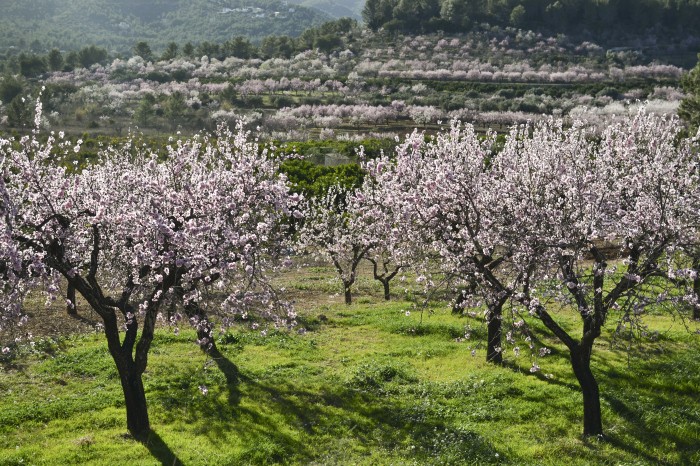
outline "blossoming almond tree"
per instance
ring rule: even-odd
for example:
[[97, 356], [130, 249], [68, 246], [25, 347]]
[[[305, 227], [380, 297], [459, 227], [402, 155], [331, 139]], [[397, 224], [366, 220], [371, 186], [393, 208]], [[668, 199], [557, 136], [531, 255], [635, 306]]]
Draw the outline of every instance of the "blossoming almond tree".
[[304, 212], [304, 221], [299, 230], [299, 245], [309, 252], [330, 259], [334, 266], [343, 286], [345, 304], [350, 305], [352, 301], [352, 285], [356, 282], [358, 271], [358, 266], [367, 253], [371, 246], [367, 238], [361, 234], [362, 224], [357, 211], [349, 208], [351, 191], [336, 185], [330, 188], [326, 194], [307, 200]]
[[[529, 311], [519, 317], [535, 317], [568, 348], [573, 370], [583, 393], [584, 435], [602, 435], [599, 389], [591, 368], [593, 346], [611, 312], [625, 322], [632, 316], [641, 317], [646, 306], [666, 302], [673, 304], [693, 299], [668, 290], [679, 282], [669, 279], [669, 266], [680, 246], [698, 241], [691, 226], [697, 221], [698, 158], [685, 141], [677, 139], [679, 128], [677, 120], [641, 113], [634, 118], [619, 120], [601, 135], [577, 121], [569, 129], [554, 120], [513, 128], [502, 150], [494, 152], [474, 134], [473, 127], [454, 125], [428, 142], [422, 134], [414, 133], [399, 147], [395, 161], [380, 158], [369, 170], [387, 190], [396, 216], [417, 260], [419, 275], [432, 287], [432, 277], [443, 276], [471, 284], [468, 291], [487, 302], [488, 360], [499, 361], [502, 308], [508, 301]], [[583, 325], [581, 339], [575, 338], [556, 318], [563, 302], [576, 308]]]
[[[603, 434], [598, 383], [591, 369], [591, 360], [594, 344], [612, 313], [619, 314], [621, 319], [642, 315], [646, 307], [673, 298], [664, 286], [667, 282], [663, 264], [687, 238], [690, 211], [689, 194], [698, 189], [697, 157], [683, 141], [677, 142], [679, 126], [676, 120], [640, 112], [635, 118], [617, 120], [589, 147], [581, 142], [591, 136], [582, 128], [564, 129], [552, 122], [531, 128], [524, 127], [510, 135], [500, 159], [511, 168], [501, 170], [499, 190], [504, 193], [504, 220], [498, 228], [515, 229], [533, 240], [526, 242], [538, 251], [536, 264], [527, 282], [533, 286], [525, 291], [521, 302], [568, 348], [573, 371], [583, 392], [583, 435], [599, 436]], [[553, 301], [562, 301], [576, 308], [582, 323], [581, 338], [576, 338], [556, 320], [553, 311], [562, 305]], [[604, 242], [613, 243], [615, 247], [603, 248]]]
[[[490, 135], [481, 141], [472, 126], [453, 122], [449, 130], [427, 140], [422, 133], [414, 132], [397, 149], [397, 155], [394, 161], [387, 158], [370, 163], [370, 173], [375, 172], [378, 185], [385, 190], [385, 196], [395, 215], [399, 233], [406, 238], [402, 245], [410, 247], [402, 256], [412, 259], [420, 279], [429, 289], [442, 285], [461, 290], [468, 287], [470, 298], [476, 296], [487, 303], [485, 315], [488, 329], [487, 344], [487, 361], [502, 363], [502, 309], [519, 286], [521, 273], [511, 267], [513, 255], [521, 238], [518, 234], [500, 235], [493, 226], [499, 214], [500, 194], [491, 186], [496, 182], [491, 168], [493, 158], [498, 156], [491, 150], [494, 141]], [[436, 276], [444, 277], [437, 282], [430, 278]]]
[[[245, 318], [258, 311], [278, 326], [293, 325], [294, 312], [280, 301], [266, 280], [266, 273], [282, 242], [282, 218], [293, 212], [295, 199], [289, 194], [284, 177], [279, 176], [276, 163], [240, 130], [234, 133], [221, 128], [213, 139], [205, 135], [171, 144], [163, 157], [133, 143], [107, 149], [96, 163], [80, 171], [65, 168], [72, 145], [52, 135], [45, 144], [34, 134], [15, 141], [0, 139], [3, 179], [0, 188], [2, 228], [1, 259], [4, 268], [2, 299], [12, 305], [3, 309], [3, 318], [18, 316], [23, 295], [29, 290], [44, 287], [54, 295], [62, 278], [76, 289], [103, 321], [108, 348], [117, 368], [125, 399], [128, 431], [139, 440], [147, 439], [150, 427], [142, 378], [162, 303], [170, 296], [180, 297], [186, 306], [201, 303], [207, 288], [215, 287], [227, 296], [218, 310], [224, 325], [235, 316]], [[200, 329], [200, 344], [206, 347], [211, 339], [211, 324], [204, 319], [193, 319]]]
[[[391, 299], [390, 288], [390, 283], [400, 272], [408, 267], [412, 259], [403, 253], [407, 250], [405, 243], [407, 239], [401, 225], [393, 215], [393, 211], [389, 202], [390, 198], [378, 183], [375, 173], [381, 176], [381, 169], [385, 162], [377, 164], [372, 160], [366, 163], [364, 167], [369, 174], [365, 177], [361, 186], [350, 195], [348, 210], [355, 213], [358, 217], [357, 226], [359, 230], [359, 235], [364, 238], [363, 243], [370, 246], [365, 255], [365, 259], [372, 264], [373, 277], [382, 284], [384, 297], [387, 301]], [[360, 149], [360, 158], [364, 157], [364, 148]], [[383, 156], [379, 161], [386, 160]]]

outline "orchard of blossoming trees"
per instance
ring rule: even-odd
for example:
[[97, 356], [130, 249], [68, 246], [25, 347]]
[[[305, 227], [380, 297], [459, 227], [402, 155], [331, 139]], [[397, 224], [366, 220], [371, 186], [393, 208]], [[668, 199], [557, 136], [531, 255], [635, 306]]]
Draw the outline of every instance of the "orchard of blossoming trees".
[[[517, 356], [523, 346], [533, 353], [532, 373], [550, 349], [534, 345], [541, 330], [555, 336], [567, 350], [583, 396], [583, 434], [603, 435], [599, 388], [590, 366], [594, 344], [608, 322], [618, 333], [639, 328], [646, 311], [675, 312], [682, 317], [699, 316], [697, 252], [700, 248], [700, 163], [695, 139], [681, 139], [678, 120], [640, 112], [636, 117], [616, 120], [602, 132], [578, 122], [567, 128], [555, 120], [513, 127], [502, 144], [491, 134], [479, 137], [472, 126], [455, 122], [432, 138], [414, 131], [393, 153], [366, 162], [366, 181], [357, 190], [331, 189], [327, 195], [305, 201], [291, 194], [275, 160], [239, 129], [170, 143], [160, 156], [133, 143], [106, 148], [95, 163], [81, 170], [65, 164], [71, 151], [79, 149], [55, 134], [42, 143], [36, 132], [17, 140], [0, 139], [2, 158], [2, 325], [5, 332], [24, 321], [22, 302], [32, 290], [41, 289], [56, 297], [61, 280], [73, 286], [103, 321], [103, 330], [123, 387], [129, 431], [139, 440], [148, 437], [149, 424], [142, 378], [156, 327], [166, 302], [179, 301], [185, 317], [197, 328], [198, 342], [205, 351], [212, 348], [215, 328], [248, 321], [255, 328], [265, 320], [282, 329], [295, 326], [295, 313], [268, 281], [283, 251], [306, 249], [330, 258], [339, 274], [348, 305], [361, 259], [371, 259], [389, 297], [389, 280], [410, 267], [403, 278], [428, 294], [441, 289], [454, 294], [464, 312], [483, 313], [487, 328], [487, 360], [498, 363], [509, 349]], [[566, 317], [574, 311], [581, 324], [578, 337]], [[286, 227], [292, 218], [297, 241]], [[182, 316], [177, 312], [169, 323], [176, 326]]]
[[551, 37], [532, 31], [483, 25], [466, 34], [454, 35], [391, 36], [362, 30], [357, 26], [343, 31], [341, 45], [330, 51], [303, 44], [288, 54], [263, 54], [263, 46], [254, 53], [235, 53], [224, 45], [213, 48], [200, 44], [196, 51], [166, 54], [160, 59], [144, 54], [33, 73], [7, 59], [0, 83], [0, 127], [31, 129], [31, 107], [41, 85], [48, 87], [42, 98], [46, 107], [43, 124], [72, 131], [119, 135], [132, 124], [145, 131], [170, 131], [178, 125], [184, 131], [213, 130], [221, 120], [232, 124], [243, 117], [252, 126], [259, 126], [268, 137], [279, 140], [352, 137], [370, 133], [384, 133], [384, 138], [403, 133], [416, 126], [436, 128], [437, 122], [456, 118], [484, 128], [533, 121], [547, 115], [584, 119], [603, 125], [611, 115], [625, 112], [639, 100], [648, 100], [648, 108], [667, 113], [674, 113], [682, 96], [677, 83], [684, 69], [664, 62], [664, 58], [697, 49], [698, 39], [692, 37], [665, 50], [661, 39], [651, 41], [661, 57], [645, 56], [645, 41], [628, 50], [608, 50], [602, 45], [565, 36]]
[[[694, 140], [679, 140], [679, 121], [640, 112], [635, 118], [617, 120], [601, 134], [579, 123], [567, 128], [552, 120], [533, 126], [514, 126], [502, 148], [496, 148], [494, 137], [479, 138], [472, 127], [454, 122], [448, 130], [426, 140], [425, 134], [415, 132], [392, 154], [365, 164], [370, 176], [356, 193], [347, 195], [346, 212], [338, 213], [335, 193], [323, 201], [326, 214], [319, 217], [317, 208], [307, 217], [315, 232], [303, 236], [317, 237], [335, 264], [342, 256], [347, 266], [336, 265], [343, 281], [347, 304], [357, 262], [377, 246], [384, 247], [393, 263], [412, 266], [426, 291], [447, 287], [456, 291], [460, 307], [483, 309], [488, 330], [487, 360], [500, 363], [507, 346], [519, 355], [521, 343], [533, 350], [534, 327], [527, 322], [536, 319], [569, 350], [571, 365], [584, 397], [584, 435], [603, 435], [599, 389], [590, 365], [594, 343], [610, 319], [620, 332], [637, 329], [647, 308], [664, 309], [699, 318], [697, 252], [700, 236], [700, 160]], [[576, 310], [582, 324], [578, 338], [556, 318], [564, 305]], [[333, 235], [318, 238], [319, 231], [334, 231]], [[538, 355], [545, 356], [550, 350], [540, 347]], [[540, 370], [534, 361], [531, 372]]]
[[[125, 398], [128, 428], [135, 438], [145, 439], [150, 431], [142, 375], [146, 367], [155, 328], [165, 304], [174, 299], [181, 301], [191, 323], [198, 328], [199, 344], [206, 350], [212, 346], [212, 324], [207, 320], [204, 294], [215, 290], [226, 296], [217, 306], [217, 324], [225, 326], [237, 318], [254, 322], [266, 317], [278, 327], [294, 326], [294, 313], [270, 288], [265, 278], [284, 241], [283, 219], [295, 211], [296, 196], [291, 196], [275, 162], [240, 130], [231, 132], [222, 128], [215, 134], [172, 143], [163, 157], [130, 143], [105, 149], [97, 163], [79, 172], [64, 164], [66, 156], [78, 148], [62, 140], [63, 134], [51, 135], [46, 142], [40, 142], [36, 133], [17, 140], [0, 139], [2, 162], [2, 272], [3, 328], [22, 318], [21, 300], [34, 289], [42, 288], [55, 297], [62, 279], [72, 286], [101, 318], [108, 347], [118, 371]], [[175, 313], [173, 326], [184, 316]]]

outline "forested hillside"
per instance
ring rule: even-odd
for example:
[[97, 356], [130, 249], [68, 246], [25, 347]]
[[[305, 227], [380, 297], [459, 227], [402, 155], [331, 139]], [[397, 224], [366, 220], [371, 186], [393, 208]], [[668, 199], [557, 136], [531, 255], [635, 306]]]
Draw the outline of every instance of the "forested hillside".
[[454, 32], [468, 30], [475, 24], [486, 22], [495, 25], [506, 25], [535, 30], [545, 30], [549, 32], [578, 33], [612, 36], [625, 33], [642, 34], [651, 28], [661, 29], [676, 34], [685, 34], [698, 31], [700, 23], [700, 1], [696, 0], [368, 0], [363, 11], [363, 16], [367, 24], [374, 29], [382, 28], [407, 32], [424, 32], [441, 30]]
[[245, 36], [254, 40], [270, 35], [297, 35], [307, 28], [324, 21], [330, 17], [320, 11], [278, 0], [257, 0], [253, 2], [240, 0], [157, 0], [146, 2], [131, 0], [78, 0], [67, 2], [56, 0], [23, 0], [3, 3], [0, 18], [0, 52], [14, 48], [43, 52], [55, 47], [64, 50], [76, 50], [88, 45], [98, 45], [111, 51], [124, 52], [129, 51], [137, 41], [146, 40], [155, 50], [164, 49], [167, 43], [174, 41], [180, 43], [210, 41], [224, 42], [234, 36]]
[[366, 1], [362, 0], [290, 0], [290, 3], [293, 3], [312, 8], [315, 8], [334, 17], [350, 17], [356, 19], [360, 19], [362, 10]]

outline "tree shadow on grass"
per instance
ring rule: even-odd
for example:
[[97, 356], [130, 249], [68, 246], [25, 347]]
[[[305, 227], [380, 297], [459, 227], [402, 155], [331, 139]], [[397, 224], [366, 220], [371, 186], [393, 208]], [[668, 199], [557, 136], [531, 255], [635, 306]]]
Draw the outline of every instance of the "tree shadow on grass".
[[569, 374], [562, 374], [563, 377], [552, 377], [542, 371], [530, 372], [519, 365], [517, 361], [513, 360], [505, 360], [501, 365], [503, 368], [511, 370], [512, 372], [522, 376], [535, 378], [550, 385], [558, 386], [577, 392], [581, 392], [581, 389], [579, 385], [564, 380], [564, 377], [568, 377]]
[[[616, 447], [655, 463], [667, 462], [668, 460], [649, 453], [654, 451], [654, 447], [665, 449], [672, 445], [682, 464], [695, 464], [700, 456], [700, 405], [697, 400], [697, 392], [690, 381], [691, 376], [698, 377], [698, 364], [691, 355], [676, 356], [684, 361], [647, 360], [643, 362], [634, 370], [621, 371], [618, 367], [602, 362], [597, 363], [601, 374], [601, 399], [607, 403], [613, 411], [627, 423], [625, 430], [628, 436], [634, 438], [636, 445], [620, 432], [615, 432], [607, 436], [609, 442]], [[658, 374], [665, 374], [662, 378], [658, 380]], [[681, 371], [675, 366], [680, 366], [685, 369]]]
[[144, 444], [154, 458], [158, 460], [163, 466], [183, 466], [182, 462], [170, 448], [155, 431], [151, 430], [147, 440]]
[[226, 383], [228, 391], [228, 402], [232, 405], [238, 405], [240, 402], [241, 395], [239, 387], [240, 379], [239, 368], [214, 345], [208, 352], [208, 354], [215, 363], [226, 379]]
[[[208, 397], [200, 403], [185, 405], [187, 421], [197, 426], [198, 433], [208, 436], [212, 442], [226, 442], [231, 436], [239, 439], [245, 447], [236, 461], [256, 464], [282, 462], [302, 464], [315, 461], [324, 464], [341, 464], [356, 456], [368, 457], [382, 452], [436, 464], [485, 464], [504, 460], [504, 454], [478, 433], [450, 422], [424, 406], [418, 406], [395, 399], [381, 386], [371, 390], [360, 390], [346, 384], [328, 383], [318, 386], [301, 384], [293, 377], [282, 375], [239, 374], [240, 388], [247, 402], [233, 406], [225, 402], [224, 398]], [[395, 384], [389, 390], [398, 389]]]

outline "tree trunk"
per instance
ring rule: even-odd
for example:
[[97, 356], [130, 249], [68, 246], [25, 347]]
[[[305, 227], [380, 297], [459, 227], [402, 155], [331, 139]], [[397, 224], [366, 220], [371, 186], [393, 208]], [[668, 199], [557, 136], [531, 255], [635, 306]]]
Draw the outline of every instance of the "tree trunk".
[[584, 436], [603, 436], [599, 389], [597, 382], [590, 368], [590, 359], [592, 347], [579, 347], [571, 352], [571, 361], [573, 370], [580, 385], [583, 397], [584, 419]]
[[693, 266], [696, 272], [696, 277], [693, 281], [693, 290], [697, 301], [693, 308], [693, 319], [700, 320], [700, 257], [695, 259]]
[[501, 347], [502, 331], [501, 319], [502, 311], [502, 305], [496, 305], [489, 309], [489, 315], [487, 325], [488, 334], [487, 337], [487, 362], [491, 362], [497, 364], [502, 364], [502, 351]]
[[384, 291], [384, 299], [387, 301], [391, 300], [390, 299], [390, 293], [389, 280], [385, 280], [387, 279], [381, 281]]
[[74, 285], [68, 282], [67, 288], [66, 299], [71, 302], [66, 304], [66, 310], [68, 315], [77, 315], [76, 289]]
[[696, 320], [700, 320], [700, 277], [694, 280], [694, 287], [695, 297], [698, 301], [696, 303], [693, 308], [693, 319]]
[[[145, 362], [141, 369], [132, 357], [133, 342], [132, 338], [136, 328], [135, 324], [129, 327], [124, 338], [124, 348], [120, 343], [120, 336], [115, 315], [107, 315], [103, 318], [105, 325], [105, 333], [108, 343], [108, 348], [117, 368], [119, 374], [125, 401], [127, 420], [127, 428], [130, 434], [138, 441], [145, 442], [150, 432], [150, 427], [145, 394], [142, 378], [142, 374], [145, 367]], [[148, 346], [141, 346], [137, 351], [137, 358], [139, 351], [148, 351]]]
[[345, 304], [347, 305], [351, 305], [352, 303], [351, 288], [351, 284], [349, 283], [344, 283], [344, 294]]
[[150, 432], [150, 426], [144, 388], [141, 375], [132, 369], [128, 369], [124, 373], [120, 375], [126, 405], [127, 423], [128, 430], [135, 439], [141, 441], [146, 441]]

